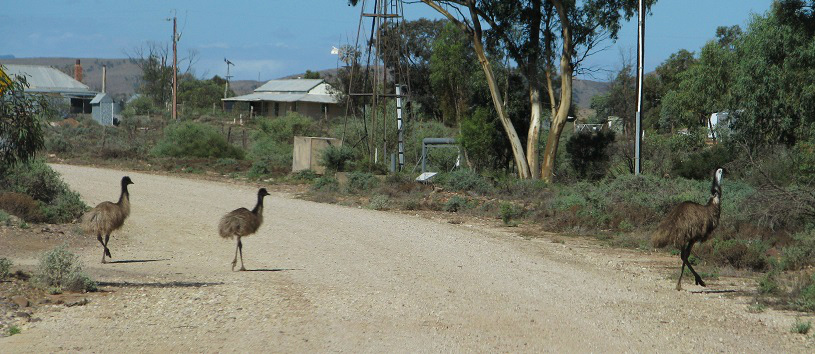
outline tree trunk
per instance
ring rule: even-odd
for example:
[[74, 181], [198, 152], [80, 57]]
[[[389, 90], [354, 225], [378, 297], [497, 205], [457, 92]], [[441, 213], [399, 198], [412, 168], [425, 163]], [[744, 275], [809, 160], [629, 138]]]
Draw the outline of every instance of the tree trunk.
[[540, 90], [538, 85], [531, 82], [529, 91], [531, 108], [530, 125], [527, 140], [527, 162], [530, 169], [531, 175], [532, 178], [537, 179], [541, 177], [538, 169], [539, 163], [539, 157], [538, 146], [541, 123], [541, 116], [542, 106], [540, 96]]
[[562, 51], [560, 63], [561, 74], [561, 97], [556, 115], [552, 117], [552, 122], [544, 154], [544, 158], [541, 168], [541, 178], [547, 182], [551, 183], [553, 179], [554, 165], [555, 160], [559, 143], [559, 139], [566, 122], [571, 104], [572, 96], [572, 78], [573, 70], [571, 62], [571, 41], [570, 24], [568, 16], [560, 0], [552, 0], [553, 4], [557, 10], [561, 25], [563, 41]]

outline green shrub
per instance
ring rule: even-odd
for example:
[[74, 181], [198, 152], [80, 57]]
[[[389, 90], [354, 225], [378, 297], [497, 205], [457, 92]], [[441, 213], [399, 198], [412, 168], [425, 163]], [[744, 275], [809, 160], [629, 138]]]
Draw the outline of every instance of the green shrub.
[[794, 243], [782, 248], [780, 264], [783, 270], [800, 270], [815, 263], [815, 227], [808, 230], [793, 235]]
[[313, 170], [309, 169], [304, 169], [306, 170], [301, 170], [296, 172], [292, 174], [291, 179], [299, 181], [312, 181], [319, 177]]
[[[30, 222], [37, 222], [60, 223], [69, 222], [79, 217], [88, 208], [77, 193], [70, 190], [67, 184], [61, 179], [60, 175], [41, 160], [37, 160], [24, 164], [18, 164], [5, 175], [0, 178], [1, 185], [13, 193], [5, 193], [0, 195], [0, 208]], [[17, 192], [22, 195], [13, 195]]]
[[758, 281], [758, 289], [760, 294], [770, 295], [771, 294], [776, 294], [780, 292], [781, 288], [778, 282], [778, 270], [773, 269], [762, 276]]
[[49, 204], [43, 205], [42, 209], [44, 218], [48, 223], [68, 223], [80, 217], [88, 208], [88, 207], [81, 199], [79, 194], [70, 190], [66, 190], [65, 192], [60, 194]]
[[796, 321], [792, 327], [791, 330], [792, 333], [805, 334], [807, 334], [810, 330], [813, 324], [809, 321], [805, 322], [799, 321], [801, 320], [796, 320]]
[[9, 214], [2, 209], [2, 207], [0, 207], [0, 224], [4, 224], [8, 226], [10, 226], [10, 221], [11, 219]]
[[365, 172], [352, 172], [348, 174], [348, 180], [347, 191], [350, 193], [368, 192], [379, 185], [379, 180], [373, 174]]
[[251, 147], [250, 153], [253, 165], [249, 175], [258, 175], [256, 176], [275, 174], [284, 174], [291, 171], [292, 162], [293, 146], [285, 141], [281, 141], [269, 136], [259, 136], [254, 142]]
[[9, 259], [5, 258], [0, 258], [0, 280], [6, 279], [11, 273], [11, 269], [12, 263]]
[[337, 179], [333, 177], [329, 176], [324, 176], [314, 180], [314, 182], [312, 186], [312, 190], [318, 191], [329, 192], [339, 192], [339, 183]]
[[569, 154], [572, 167], [580, 178], [595, 180], [602, 178], [606, 173], [610, 157], [608, 151], [608, 147], [614, 142], [615, 136], [614, 131], [600, 131], [595, 133], [578, 133], [571, 136], [566, 143], [566, 150]]
[[81, 268], [83, 268], [78, 256], [68, 251], [64, 245], [57, 247], [51, 251], [45, 253], [41, 258], [36, 272], [34, 276], [34, 283], [41, 288], [52, 293], [60, 293], [64, 291], [84, 292], [91, 291], [96, 291], [98, 285], [86, 275]]
[[499, 215], [505, 225], [510, 225], [510, 222], [515, 218], [521, 216], [522, 212], [520, 208], [513, 204], [508, 202], [501, 202], [499, 209]]
[[21, 329], [16, 325], [10, 325], [8, 329], [8, 335], [11, 336], [21, 333]]
[[352, 148], [345, 146], [330, 146], [322, 150], [319, 161], [321, 165], [332, 171], [342, 172], [347, 171], [350, 162], [355, 156], [355, 152]]
[[488, 194], [494, 191], [493, 184], [484, 177], [468, 169], [462, 169], [447, 173], [442, 173], [435, 177], [435, 181], [440, 184], [446, 189], [452, 191], [469, 191], [481, 194]]
[[760, 241], [749, 241], [733, 239], [725, 240], [715, 239], [711, 242], [713, 249], [713, 261], [720, 264], [728, 264], [736, 268], [743, 269], [749, 269], [755, 271], [760, 271], [764, 270], [769, 266], [768, 261], [765, 255], [769, 247]]
[[125, 111], [129, 110], [128, 115], [132, 113], [134, 115], [147, 115], [151, 113], [155, 114], [158, 110], [153, 106], [153, 101], [148, 97], [143, 95], [134, 99], [127, 104]]
[[466, 209], [468, 204], [466, 199], [459, 196], [454, 196], [449, 199], [445, 203], [442, 210], [449, 212], [457, 212]]
[[225, 138], [214, 128], [208, 125], [188, 121], [177, 123], [170, 125], [166, 128], [163, 137], [151, 151], [155, 156], [174, 157], [222, 158], [231, 158], [242, 159], [244, 154], [243, 150], [228, 143]]
[[3, 183], [0, 183], [0, 186], [6, 186], [5, 189], [27, 195], [34, 199], [48, 204], [60, 194], [67, 190], [67, 186], [62, 180], [59, 174], [48, 166], [43, 160], [36, 160], [29, 163], [17, 164], [4, 175], [0, 177]]
[[384, 195], [376, 195], [371, 198], [369, 205], [370, 210], [371, 209], [378, 210], [385, 210], [389, 209], [390, 200], [389, 200], [388, 196]]

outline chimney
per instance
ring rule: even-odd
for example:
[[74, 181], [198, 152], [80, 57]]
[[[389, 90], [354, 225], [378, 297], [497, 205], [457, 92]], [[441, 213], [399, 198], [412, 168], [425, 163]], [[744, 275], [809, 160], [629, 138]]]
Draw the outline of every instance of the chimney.
[[106, 93], [106, 65], [103, 65], [102, 72], [102, 93]]
[[76, 59], [75, 65], [74, 68], [74, 79], [80, 82], [82, 82], [83, 76], [83, 72], [81, 64], [79, 59]]

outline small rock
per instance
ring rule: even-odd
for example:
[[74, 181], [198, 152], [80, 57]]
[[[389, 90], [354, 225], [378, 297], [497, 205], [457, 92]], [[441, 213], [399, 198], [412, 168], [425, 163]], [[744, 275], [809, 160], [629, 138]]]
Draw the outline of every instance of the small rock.
[[21, 312], [17, 312], [14, 314], [18, 317], [26, 318], [30, 318], [30, 314], [26, 312], [20, 311]]
[[30, 306], [29, 305], [29, 301], [25, 297], [17, 295], [12, 297], [11, 300], [21, 308]]

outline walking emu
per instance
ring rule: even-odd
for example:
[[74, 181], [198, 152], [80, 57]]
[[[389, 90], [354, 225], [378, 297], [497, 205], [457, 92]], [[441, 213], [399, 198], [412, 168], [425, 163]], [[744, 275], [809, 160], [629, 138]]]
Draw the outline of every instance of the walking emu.
[[232, 262], [232, 268], [233, 272], [237, 261], [238, 254], [240, 253], [241, 265], [240, 271], [245, 271], [242, 256], [242, 245], [241, 238], [246, 237], [256, 232], [262, 223], [263, 219], [263, 198], [269, 194], [265, 188], [260, 188], [257, 195], [257, 202], [254, 208], [250, 211], [245, 208], [240, 208], [232, 211], [221, 218], [218, 228], [220, 236], [224, 238], [230, 238], [237, 237], [237, 244], [235, 253], [235, 257]]
[[691, 249], [695, 243], [708, 240], [719, 223], [722, 193], [721, 184], [723, 169], [719, 168], [715, 170], [711, 190], [711, 196], [706, 205], [702, 205], [688, 201], [682, 202], [673, 209], [660, 224], [652, 239], [654, 246], [658, 248], [671, 244], [679, 248], [682, 266], [676, 289], [681, 291], [681, 283], [685, 265], [693, 273], [696, 285], [707, 286], [688, 261]]
[[[114, 203], [107, 201], [101, 203], [83, 215], [81, 221], [81, 225], [84, 231], [89, 234], [96, 234], [99, 241], [103, 247], [103, 252], [102, 263], [107, 263], [105, 256], [112, 258], [111, 254], [107, 246], [110, 235], [113, 231], [117, 230], [122, 227], [125, 220], [129, 215], [130, 211], [129, 193], [127, 187], [129, 184], [134, 184], [128, 176], [124, 176], [121, 181], [121, 193], [118, 202]], [[102, 235], [105, 236], [103, 242]]]

